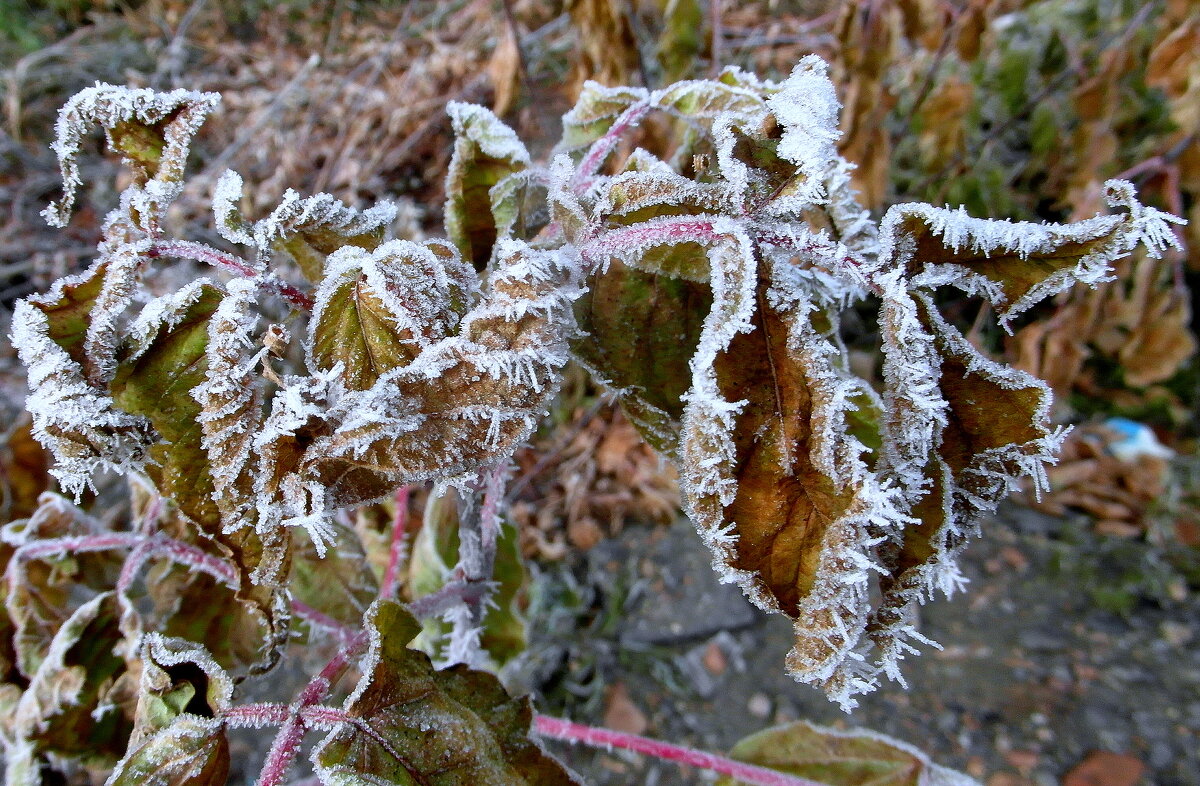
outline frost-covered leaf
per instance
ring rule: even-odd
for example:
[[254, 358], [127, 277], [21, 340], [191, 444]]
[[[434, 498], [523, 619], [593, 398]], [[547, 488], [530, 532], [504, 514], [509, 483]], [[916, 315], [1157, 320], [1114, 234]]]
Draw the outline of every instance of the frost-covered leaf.
[[190, 392], [206, 379], [209, 322], [221, 302], [223, 293], [209, 282], [200, 280], [148, 304], [130, 329], [131, 337], [110, 388], [115, 402], [123, 411], [148, 418], [162, 440], [149, 450], [155, 462], [146, 469], [164, 494], [174, 499], [184, 513], [203, 527], [212, 528], [221, 520], [213, 496], [212, 474], [202, 446], [203, 432], [199, 419], [201, 408]]
[[139, 468], [153, 437], [147, 420], [116, 408], [107, 391], [90, 382], [84, 367], [94, 368], [85, 349], [93, 323], [92, 316], [105, 287], [114, 260], [104, 256], [85, 272], [59, 280], [47, 293], [18, 302], [14, 308], [12, 341], [29, 373], [30, 394], [25, 405], [33, 418], [33, 436], [53, 454], [55, 464], [50, 473], [58, 478], [64, 490], [78, 495], [91, 484], [92, 475], [100, 470], [123, 472]]
[[885, 574], [881, 607], [872, 621], [872, 635], [883, 650], [882, 661], [892, 675], [898, 677], [894, 663], [902, 656], [911, 606], [930, 597], [935, 589], [949, 595], [963, 585], [954, 558], [967, 537], [977, 531], [976, 518], [993, 510], [1017, 485], [1020, 478], [1031, 478], [1037, 487], [1046, 488], [1045, 465], [1054, 463], [1065, 432], [1049, 425], [1050, 391], [1044, 383], [1028, 374], [987, 359], [939, 315], [930, 296], [916, 294], [919, 324], [930, 336], [938, 359], [934, 377], [945, 406], [922, 474], [931, 480], [928, 491], [916, 503], [911, 514], [919, 523], [907, 526], [879, 550]]
[[[30, 678], [38, 671], [50, 648], [51, 642], [64, 623], [81, 604], [114, 584], [122, 561], [115, 553], [102, 551], [73, 554], [64, 547], [35, 557], [20, 552], [8, 561], [5, 576], [7, 617], [13, 625], [12, 641], [17, 665], [23, 675]], [[2, 537], [7, 545], [33, 548], [56, 539], [103, 535], [103, 526], [60, 495], [46, 493], [39, 499], [39, 507], [29, 519], [10, 522], [3, 528]]]
[[260, 359], [253, 337], [258, 318], [256, 306], [256, 287], [249, 281], [235, 280], [229, 283], [228, 292], [209, 318], [203, 360], [193, 354], [194, 362], [203, 365], [203, 380], [197, 382], [188, 394], [199, 410], [195, 415], [201, 432], [200, 443], [206, 457], [205, 463], [195, 465], [194, 470], [210, 468], [213, 500], [218, 511], [223, 531], [238, 531], [254, 524], [254, 468], [252, 458], [253, 439], [262, 421], [263, 394], [256, 366]]
[[420, 631], [419, 625], [397, 602], [377, 601], [365, 618], [372, 638], [362, 666], [364, 676], [343, 707], [354, 722], [342, 724], [313, 750], [312, 760], [323, 783], [338, 786], [423, 783], [432, 786], [488, 784], [537, 784], [541, 786], [576, 783], [572, 776], [529, 737], [534, 712], [528, 699], [511, 699], [494, 676], [462, 666], [436, 672], [425, 653], [405, 647]]
[[[248, 487], [247, 448], [242, 430], [255, 427], [254, 386], [223, 390], [209, 373], [210, 358], [216, 365], [216, 373], [242, 374], [225, 381], [246, 383], [250, 361], [239, 356], [237, 344], [245, 338], [249, 316], [248, 288], [235, 287], [230, 299], [210, 283], [200, 279], [175, 293], [150, 302], [130, 328], [130, 340], [111, 387], [116, 402], [125, 410], [148, 418], [162, 439], [150, 451], [157, 463], [146, 468], [155, 483], [206, 536], [216, 541], [239, 573], [238, 598], [268, 629], [264, 660], [271, 663], [287, 631], [286, 608], [276, 586], [287, 573], [288, 538], [277, 526], [246, 526], [249, 507], [242, 496]], [[217, 495], [216, 475], [221, 475], [221, 493]], [[209, 355], [210, 334], [217, 338]], [[222, 413], [233, 421], [222, 423]]]
[[852, 706], [848, 695], [862, 689], [853, 670], [843, 667], [861, 636], [867, 610], [870, 525], [898, 517], [891, 495], [877, 484], [860, 457], [866, 448], [846, 433], [846, 414], [861, 384], [831, 364], [837, 350], [813, 326], [820, 313], [786, 268], [764, 270], [771, 286], [760, 291], [755, 265], [745, 259], [746, 250], [732, 242], [712, 252], [714, 304], [693, 363], [695, 378], [687, 397], [681, 452], [681, 484], [690, 513], [726, 578], [737, 581], [757, 605], [793, 618], [797, 641], [788, 658], [788, 669], [797, 679], [824, 684], [830, 695]]
[[265, 467], [260, 479], [260, 517], [320, 531], [329, 511], [385, 496], [401, 484], [454, 476], [497, 461], [511, 453], [530, 434], [557, 388], [560, 370], [568, 360], [566, 340], [575, 328], [570, 306], [578, 294], [578, 260], [566, 252], [536, 251], [517, 241], [501, 241], [496, 266], [479, 301], [461, 318], [456, 334], [430, 344], [408, 364], [389, 370], [369, 390], [348, 391], [335, 371], [295, 380], [277, 395], [257, 445]]
[[231, 761], [228, 741], [221, 724], [213, 719], [184, 716], [168, 728], [143, 741], [124, 758], [106, 782], [106, 786], [226, 786]]
[[225, 786], [230, 766], [230, 753], [223, 722], [213, 716], [230, 706], [232, 682], [202, 647], [182, 640], [149, 635], [142, 647], [143, 668], [137, 710], [137, 724], [127, 751], [106, 782], [106, 786]]
[[[757, 732], [739, 741], [730, 752], [731, 758], [833, 786], [978, 786], [977, 782], [967, 776], [931, 762], [928, 756], [914, 746], [872, 731], [861, 729], [841, 730], [813, 725], [805, 720]], [[723, 786], [734, 786], [741, 782], [726, 778], [718, 782]]]
[[139, 211], [161, 212], [174, 198], [182, 187], [182, 177], [191, 139], [221, 98], [216, 93], [200, 93], [182, 89], [165, 93], [98, 83], [73, 96], [60, 110], [53, 148], [58, 157], [64, 186], [64, 197], [44, 210], [43, 215], [53, 226], [66, 226], [81, 181], [77, 161], [84, 137], [94, 122], [104, 128], [110, 148], [121, 154], [134, 171], [136, 188], [141, 199], [135, 201]]
[[121, 641], [118, 604], [113, 593], [104, 593], [83, 604], [66, 620], [53, 639], [48, 652], [19, 701], [12, 723], [14, 740], [6, 749], [7, 782], [16, 786], [38, 786], [41, 782], [39, 759], [47, 753], [71, 758], [84, 767], [105, 769], [114, 765], [133, 726], [126, 710], [118, 704], [128, 677], [124, 660], [116, 650]]
[[[518, 527], [502, 524], [496, 548], [493, 576], [496, 587], [491, 597], [479, 642], [491, 668], [501, 666], [526, 649], [526, 625], [520, 602], [528, 578], [520, 551]], [[438, 590], [451, 578], [452, 569], [459, 561], [460, 538], [459, 499], [453, 487], [439, 484], [426, 503], [423, 524], [413, 544], [408, 567], [407, 585], [410, 597], [415, 600]], [[451, 630], [444, 620], [434, 617], [426, 621], [414, 645], [437, 657], [436, 647]]]
[[290, 188], [285, 192], [278, 206], [266, 217], [255, 222], [248, 222], [241, 215], [239, 206], [243, 190], [243, 180], [236, 172], [226, 171], [219, 180], [212, 199], [218, 229], [227, 240], [256, 248], [259, 256], [258, 265], [263, 266], [273, 253], [281, 251], [291, 257], [310, 281], [321, 281], [326, 258], [337, 249], [349, 246], [371, 251], [381, 244], [397, 213], [396, 205], [385, 201], [361, 211], [346, 205], [331, 195], [323, 192], [306, 198]]
[[633, 105], [646, 100], [649, 95], [645, 89], [633, 87], [606, 87], [598, 82], [588, 80], [582, 87], [575, 105], [563, 118], [563, 134], [555, 152], [574, 153], [585, 150], [606, 133], [620, 116]]
[[316, 295], [307, 348], [311, 367], [328, 372], [340, 363], [340, 376], [348, 389], [369, 390], [385, 372], [411, 363], [421, 352], [453, 333], [476, 295], [478, 284], [474, 269], [460, 260], [454, 247], [438, 243], [420, 244], [396, 239], [369, 253], [355, 247], [342, 248], [328, 259], [323, 282]]
[[490, 190], [508, 176], [528, 169], [530, 164], [529, 154], [514, 132], [485, 107], [457, 102], [446, 105], [452, 121], [455, 138], [454, 152], [447, 172], [444, 220], [446, 233], [465, 260], [481, 270], [491, 257], [493, 247], [499, 235], [498, 225], [511, 222], [494, 215]]
[[904, 268], [910, 287], [931, 290], [946, 283], [987, 299], [996, 309], [1002, 327], [1036, 303], [1077, 283], [1094, 284], [1107, 279], [1113, 261], [1130, 253], [1140, 241], [1157, 257], [1165, 247], [1178, 244], [1168, 224], [1180, 220], [1138, 203], [1128, 182], [1114, 180], [1106, 183], [1110, 205], [1128, 208], [1125, 215], [1101, 216], [1063, 225], [978, 219], [968, 216], [962, 208], [956, 211], [913, 203], [892, 206], [881, 223], [881, 263]]

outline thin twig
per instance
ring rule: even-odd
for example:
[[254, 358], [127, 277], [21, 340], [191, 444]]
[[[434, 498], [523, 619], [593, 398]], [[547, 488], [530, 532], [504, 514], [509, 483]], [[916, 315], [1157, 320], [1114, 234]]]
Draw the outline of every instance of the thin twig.
[[722, 67], [722, 46], [724, 34], [722, 26], [722, 19], [721, 0], [710, 0], [709, 5], [711, 29], [711, 51], [710, 74], [712, 78], [719, 77]]
[[202, 243], [191, 241], [160, 241], [153, 246], [147, 254], [151, 257], [169, 256], [203, 262], [237, 275], [257, 280], [261, 285], [274, 290], [282, 297], [296, 307], [306, 311], [312, 311], [313, 301], [309, 295], [296, 287], [272, 275], [264, 275], [242, 259]]
[[532, 83], [528, 67], [528, 62], [523, 47], [522, 40], [515, 15], [512, 6], [512, 0], [501, 0], [507, 26], [512, 36], [517, 55], [520, 78], [527, 97], [533, 97]]

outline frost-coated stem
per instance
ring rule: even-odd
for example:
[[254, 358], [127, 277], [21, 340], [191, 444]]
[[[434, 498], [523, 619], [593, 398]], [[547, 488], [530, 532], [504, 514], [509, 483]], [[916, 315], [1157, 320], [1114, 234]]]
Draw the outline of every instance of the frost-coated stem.
[[420, 597], [407, 604], [408, 611], [421, 620], [441, 615], [453, 607], [459, 605], [471, 606], [490, 594], [493, 588], [494, 582], [471, 582], [460, 580], [452, 580], [436, 591]]
[[310, 296], [297, 288], [277, 278], [264, 276], [243, 260], [202, 243], [176, 240], [176, 241], [157, 241], [148, 254], [153, 257], [170, 256], [203, 262], [240, 276], [257, 279], [263, 285], [275, 289], [283, 298], [296, 307], [306, 311], [312, 311], [313, 301]]
[[460, 537], [459, 560], [453, 573], [454, 579], [473, 586], [476, 592], [461, 592], [462, 604], [448, 608], [444, 616], [452, 625], [447, 656], [450, 661], [475, 665], [480, 655], [480, 635], [494, 585], [491, 581], [494, 570], [496, 549], [501, 522], [499, 511], [507, 478], [507, 466], [502, 463], [480, 471], [475, 486], [477, 492], [482, 486], [482, 501], [471, 497], [460, 509]]
[[332, 631], [337, 635], [344, 645], [349, 644], [355, 640], [358, 635], [358, 631], [301, 601], [294, 599], [291, 602], [292, 611], [299, 617], [311, 623]]
[[396, 593], [400, 568], [407, 556], [408, 544], [407, 519], [410, 490], [407, 485], [397, 489], [394, 496], [395, 512], [393, 517], [389, 560], [379, 592], [379, 598], [394, 598]]
[[281, 786], [298, 752], [305, 733], [311, 725], [306, 720], [314, 706], [327, 697], [334, 683], [348, 665], [353, 655], [365, 645], [368, 637], [364, 631], [344, 644], [341, 650], [305, 685], [291, 705], [283, 708], [283, 714], [277, 722], [281, 725], [261, 770], [255, 786]]
[[104, 534], [57, 538], [24, 545], [16, 551], [10, 565], [16, 565], [26, 560], [80, 553], [103, 551], [127, 548], [133, 550], [122, 569], [117, 587], [127, 590], [142, 565], [150, 556], [163, 556], [235, 587], [238, 583], [238, 577], [232, 566], [192, 545], [161, 535], [148, 536], [136, 533], [108, 533]]
[[636, 735], [588, 726], [562, 719], [539, 715], [535, 719], [534, 730], [537, 734], [569, 742], [577, 742], [596, 747], [625, 749], [682, 765], [694, 766], [727, 775], [754, 786], [827, 786], [822, 783], [737, 761], [726, 757]]
[[583, 193], [590, 187], [596, 175], [623, 135], [631, 129], [637, 126], [649, 111], [651, 106], [648, 100], [643, 100], [630, 106], [620, 115], [607, 132], [593, 143], [584, 156], [571, 181], [571, 189], [577, 193]]

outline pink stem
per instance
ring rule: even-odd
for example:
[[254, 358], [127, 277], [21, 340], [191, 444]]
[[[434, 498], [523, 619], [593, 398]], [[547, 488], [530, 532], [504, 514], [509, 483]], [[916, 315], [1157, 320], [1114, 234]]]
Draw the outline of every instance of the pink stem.
[[392, 534], [389, 555], [389, 560], [379, 592], [379, 598], [394, 598], [396, 593], [400, 567], [405, 559], [407, 551], [407, 519], [410, 490], [408, 486], [403, 486], [396, 491], [394, 496], [395, 508], [392, 526]]
[[297, 288], [277, 278], [267, 278], [244, 261], [232, 255], [224, 253], [205, 244], [189, 241], [174, 240], [157, 242], [147, 255], [153, 257], [170, 256], [204, 262], [239, 276], [258, 279], [262, 284], [272, 287], [285, 299], [301, 310], [312, 311], [313, 301], [310, 296]]
[[79, 553], [136, 547], [145, 537], [134, 533], [110, 533], [101, 535], [72, 536], [40, 541], [24, 545], [17, 549], [14, 555], [14, 559], [35, 559], [60, 556], [67, 553]]
[[333, 631], [345, 645], [353, 641], [358, 634], [356, 630], [338, 620], [331, 617], [301, 601], [293, 599], [290, 606], [297, 616], [311, 623]]
[[818, 782], [738, 761], [725, 757], [636, 735], [583, 725], [570, 721], [537, 714], [533, 728], [536, 734], [570, 742], [577, 742], [596, 747], [615, 747], [629, 750], [679, 764], [708, 769], [756, 786], [827, 786]]
[[280, 786], [297, 754], [308, 725], [304, 719], [311, 708], [327, 696], [334, 683], [349, 663], [350, 657], [368, 641], [366, 633], [359, 633], [340, 650], [316, 676], [312, 677], [291, 705], [283, 708], [282, 726], [277, 734], [261, 770], [256, 786]]
[[639, 123], [651, 109], [649, 101], [641, 101], [630, 106], [621, 114], [607, 132], [593, 143], [583, 158], [571, 181], [571, 189], [577, 193], [583, 193], [590, 187], [601, 167], [616, 146], [623, 134]]
[[232, 727], [251, 728], [259, 728], [284, 724], [288, 718], [289, 708], [285, 705], [274, 703], [260, 703], [237, 706], [228, 708], [220, 713], [220, 718]]
[[709, 243], [721, 236], [714, 232], [712, 217], [696, 216], [653, 220], [605, 232], [582, 244], [579, 251], [585, 262], [585, 268], [590, 270], [607, 263], [611, 258], [627, 254], [632, 250], [688, 242]]

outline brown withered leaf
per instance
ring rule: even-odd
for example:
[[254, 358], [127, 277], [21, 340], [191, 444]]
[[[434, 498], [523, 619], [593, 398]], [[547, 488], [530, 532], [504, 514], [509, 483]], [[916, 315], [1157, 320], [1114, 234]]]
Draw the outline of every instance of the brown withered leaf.
[[763, 609], [785, 612], [795, 622], [796, 644], [788, 656], [788, 670], [799, 679], [824, 683], [831, 694], [848, 700], [852, 679], [840, 668], [858, 640], [866, 612], [866, 524], [885, 501], [859, 457], [864, 446], [845, 435], [845, 396], [857, 384], [830, 365], [832, 348], [813, 326], [813, 306], [796, 289], [782, 285], [785, 270], [770, 267], [756, 275], [757, 266], [745, 256], [749, 251], [732, 242], [710, 254], [713, 272], [714, 303], [692, 364], [695, 374], [683, 420], [681, 482], [688, 511], [728, 577], [736, 578], [751, 599]]
[[972, 294], [983, 295], [996, 309], [1001, 326], [1006, 324], [1030, 306], [1079, 282], [1094, 283], [1105, 276], [1109, 263], [1129, 249], [1129, 216], [1100, 216], [1071, 224], [1059, 225], [972, 219], [962, 210], [955, 211], [913, 203], [891, 207], [882, 223], [883, 253], [890, 256], [894, 264], [903, 265], [912, 287], [932, 289], [942, 285], [954, 286]]
[[71, 757], [82, 767], [103, 770], [114, 765], [132, 729], [132, 720], [113, 700], [123, 678], [127, 680], [125, 661], [116, 650], [121, 641], [118, 606], [114, 593], [102, 593], [77, 608], [56, 633], [46, 654], [19, 701], [13, 721], [14, 742], [6, 759], [6, 776], [11, 784], [40, 784], [40, 758], [47, 753]]
[[343, 708], [354, 721], [341, 725], [314, 749], [312, 759], [322, 780], [356, 782], [364, 778], [398, 783], [413, 782], [454, 785], [481, 784], [575, 785], [575, 779], [529, 737], [534, 712], [528, 699], [511, 699], [494, 676], [462, 666], [436, 672], [425, 653], [405, 647], [420, 631], [420, 626], [398, 602], [377, 601], [365, 617], [372, 642], [363, 663], [363, 677]]
[[22, 412], [0, 437], [0, 521], [12, 521], [30, 516], [37, 509], [39, 496], [48, 489], [51, 481], [49, 470], [49, 455], [34, 438], [32, 417]]
[[[121, 564], [120, 556], [108, 551], [87, 552], [72, 554], [66, 549], [55, 549], [50, 553], [31, 558], [21, 551], [8, 561], [5, 577], [7, 617], [13, 626], [11, 639], [18, 668], [28, 679], [39, 669], [57, 632], [78, 607], [115, 583]], [[41, 495], [38, 508], [29, 519], [15, 521], [5, 525], [5, 540], [33, 547], [55, 539], [100, 535], [104, 531], [102, 525], [63, 497], [49, 492]]]

